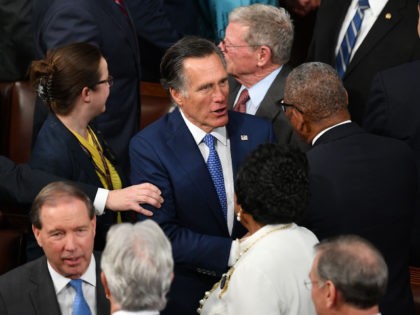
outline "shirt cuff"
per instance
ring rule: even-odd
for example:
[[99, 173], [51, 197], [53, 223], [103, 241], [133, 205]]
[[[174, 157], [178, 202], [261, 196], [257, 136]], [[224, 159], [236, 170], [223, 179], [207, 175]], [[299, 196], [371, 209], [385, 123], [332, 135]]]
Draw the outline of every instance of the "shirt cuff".
[[228, 265], [229, 267], [233, 265], [236, 261], [238, 257], [239, 247], [239, 240], [237, 239], [233, 241], [232, 242], [229, 259], [228, 261]]
[[105, 209], [106, 201], [108, 197], [109, 191], [109, 190], [101, 188], [98, 188], [93, 204], [95, 211], [97, 215], [101, 215], [104, 213]]

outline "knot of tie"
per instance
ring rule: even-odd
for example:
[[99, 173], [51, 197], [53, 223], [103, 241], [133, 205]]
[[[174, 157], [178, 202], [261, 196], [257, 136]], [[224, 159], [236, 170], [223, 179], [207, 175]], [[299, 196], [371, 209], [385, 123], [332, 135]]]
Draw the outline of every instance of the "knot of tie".
[[247, 89], [243, 89], [241, 92], [237, 102], [234, 107], [233, 110], [238, 112], [245, 113], [246, 113], [246, 103], [248, 102], [250, 98], [249, 93]]
[[359, 0], [358, 3], [358, 5], [361, 10], [365, 10], [369, 8], [370, 7], [369, 2], [368, 0]]
[[89, 307], [85, 299], [83, 294], [82, 285], [83, 281], [80, 279], [74, 279], [69, 282], [69, 284], [75, 289], [76, 295], [75, 293], [75, 298], [73, 304], [73, 314], [78, 315], [91, 315], [91, 312]]

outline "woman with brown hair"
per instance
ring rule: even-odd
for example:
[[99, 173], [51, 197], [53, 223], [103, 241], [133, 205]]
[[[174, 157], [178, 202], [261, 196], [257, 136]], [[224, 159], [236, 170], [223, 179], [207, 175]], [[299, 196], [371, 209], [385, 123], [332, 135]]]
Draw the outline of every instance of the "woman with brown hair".
[[[40, 97], [49, 108], [50, 113], [37, 136], [33, 149], [30, 164], [33, 168], [37, 168], [70, 180], [87, 183], [110, 190], [119, 189], [127, 185], [127, 181], [119, 168], [112, 151], [90, 121], [105, 111], [105, 103], [108, 97], [113, 78], [109, 75], [106, 61], [97, 47], [86, 43], [73, 43], [48, 52], [46, 58], [32, 63], [30, 73], [30, 78]], [[95, 249], [102, 250], [105, 243], [106, 232], [112, 224], [117, 222], [117, 213], [106, 211], [98, 219], [95, 241]], [[119, 221], [122, 221], [118, 213]]]

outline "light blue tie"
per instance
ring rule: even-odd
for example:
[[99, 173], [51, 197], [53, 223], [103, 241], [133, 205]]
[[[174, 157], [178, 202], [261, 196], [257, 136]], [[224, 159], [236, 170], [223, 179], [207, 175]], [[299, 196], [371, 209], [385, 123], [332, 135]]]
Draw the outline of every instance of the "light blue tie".
[[339, 49], [336, 59], [337, 71], [341, 79], [345, 72], [350, 59], [351, 54], [361, 27], [362, 22], [364, 15], [364, 11], [370, 7], [368, 0], [359, 0], [357, 9], [355, 14], [347, 30]]
[[82, 286], [82, 282], [84, 282], [80, 279], [75, 279], [70, 281], [70, 285], [74, 288], [76, 293], [73, 305], [73, 315], [91, 315], [91, 312], [87, 303], [83, 295]]
[[223, 175], [222, 166], [219, 157], [215, 148], [215, 138], [210, 134], [208, 134], [203, 138], [203, 142], [208, 146], [209, 150], [209, 154], [207, 162], [207, 166], [216, 189], [225, 219], [227, 218], [227, 199], [225, 189], [224, 179]]

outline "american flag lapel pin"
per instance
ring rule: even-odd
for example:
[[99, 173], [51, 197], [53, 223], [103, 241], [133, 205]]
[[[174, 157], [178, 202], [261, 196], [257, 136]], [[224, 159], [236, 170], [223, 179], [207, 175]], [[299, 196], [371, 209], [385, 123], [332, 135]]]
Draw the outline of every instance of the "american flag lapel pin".
[[248, 139], [248, 135], [241, 135], [241, 140], [243, 141], [247, 141]]

